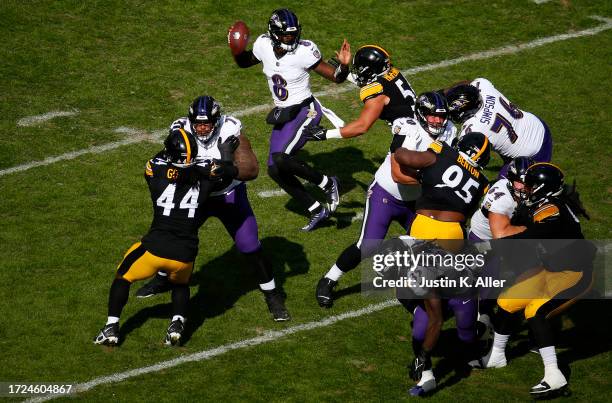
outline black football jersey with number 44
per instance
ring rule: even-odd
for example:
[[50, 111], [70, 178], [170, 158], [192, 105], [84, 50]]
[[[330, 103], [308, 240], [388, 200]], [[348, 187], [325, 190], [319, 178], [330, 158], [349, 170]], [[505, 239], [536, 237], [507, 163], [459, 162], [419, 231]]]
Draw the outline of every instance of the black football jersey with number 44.
[[209, 191], [205, 183], [187, 178], [193, 174], [183, 169], [179, 169], [169, 164], [159, 156], [148, 161], [145, 170], [145, 176], [150, 192], [154, 212], [153, 221], [149, 231], [142, 239], [143, 246], [151, 253], [159, 257], [186, 262], [194, 261], [198, 251], [198, 220], [199, 208], [203, 203]]
[[428, 150], [436, 155], [436, 162], [432, 165], [421, 169], [422, 196], [416, 201], [416, 209], [451, 211], [462, 213], [468, 218], [479, 205], [480, 198], [488, 191], [488, 181], [481, 170], [471, 164], [456, 150], [444, 143], [436, 141], [430, 145]]
[[385, 105], [379, 118], [386, 121], [390, 124], [396, 119], [402, 117], [414, 118], [414, 106], [416, 95], [410, 84], [397, 68], [392, 67], [388, 73], [378, 78], [373, 82], [362, 87], [360, 91], [360, 100], [365, 103], [367, 100], [380, 95], [385, 95], [390, 98], [390, 102]]

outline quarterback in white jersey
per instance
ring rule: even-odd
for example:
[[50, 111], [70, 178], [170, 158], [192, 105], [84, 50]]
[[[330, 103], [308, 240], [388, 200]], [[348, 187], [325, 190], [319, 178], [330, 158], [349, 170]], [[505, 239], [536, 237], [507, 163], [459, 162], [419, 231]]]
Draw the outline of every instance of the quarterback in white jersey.
[[[278, 9], [273, 12], [268, 23], [268, 32], [257, 37], [252, 50], [245, 50], [238, 54], [233, 54], [238, 67], [245, 68], [262, 63], [275, 106], [266, 119], [273, 127], [267, 164], [269, 176], [284, 190], [298, 201], [311, 214], [310, 222], [301, 229], [309, 232], [321, 222], [327, 219], [337, 206], [339, 201], [337, 178], [322, 174], [297, 158], [296, 154], [307, 143], [303, 132], [305, 127], [319, 124], [324, 113], [336, 125], [340, 126], [344, 123], [332, 112], [322, 107], [320, 103], [312, 94], [310, 87], [310, 71], [314, 71], [325, 78], [337, 83], [343, 82], [348, 76], [351, 57], [349, 44], [345, 39], [340, 50], [336, 52], [337, 66], [324, 61], [316, 44], [311, 41], [301, 39], [301, 26], [296, 15], [288, 9]], [[329, 207], [320, 203], [303, 187], [300, 178], [322, 189], [326, 194]]]
[[462, 128], [459, 137], [471, 131], [480, 132], [486, 135], [491, 143], [493, 148], [504, 160], [505, 165], [500, 172], [500, 177], [504, 176], [507, 170], [507, 165], [510, 159], [520, 157], [528, 157], [537, 162], [549, 162], [552, 157], [552, 136], [546, 123], [534, 114], [520, 109], [492, 85], [490, 81], [484, 78], [478, 78], [467, 84], [457, 85], [448, 90], [447, 96], [451, 118], [457, 123], [462, 123]]
[[[259, 169], [258, 162], [248, 139], [241, 132], [241, 123], [238, 119], [221, 114], [221, 106], [210, 96], [200, 96], [195, 99], [190, 107], [188, 116], [174, 120], [170, 130], [179, 128], [193, 134], [198, 141], [197, 170], [202, 175], [207, 175], [214, 184], [212, 191], [204, 206], [200, 206], [197, 218], [197, 226], [203, 225], [209, 217], [217, 217], [222, 223], [234, 242], [238, 251], [244, 255], [256, 274], [260, 289], [264, 294], [267, 305], [275, 321], [285, 321], [291, 319], [284, 305], [284, 297], [276, 289], [272, 268], [263, 255], [255, 216], [249, 202], [245, 182], [257, 178]], [[168, 290], [166, 276], [161, 272], [156, 277], [137, 292], [137, 296], [144, 297]]]

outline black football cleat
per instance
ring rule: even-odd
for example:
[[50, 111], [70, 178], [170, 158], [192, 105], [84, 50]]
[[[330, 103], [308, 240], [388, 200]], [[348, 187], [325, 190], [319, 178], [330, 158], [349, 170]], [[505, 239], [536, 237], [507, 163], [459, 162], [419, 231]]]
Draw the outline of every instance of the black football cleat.
[[172, 321], [167, 329], [165, 338], [164, 343], [166, 345], [176, 345], [180, 343], [184, 329], [184, 323], [179, 319], [175, 319], [177, 320]]
[[136, 295], [137, 298], [147, 298], [157, 294], [161, 294], [169, 291], [172, 289], [172, 285], [168, 280], [167, 276], [162, 276], [156, 275], [147, 283], [137, 290]]
[[330, 212], [327, 207], [323, 206], [318, 213], [314, 213], [311, 217], [309, 223], [305, 226], [301, 228], [301, 230], [307, 232], [311, 231], [317, 227], [320, 223], [326, 220], [330, 217]]
[[103, 327], [93, 341], [94, 344], [103, 345], [114, 346], [118, 345], [119, 337], [119, 323], [111, 323], [113, 324], [108, 324]]
[[568, 387], [567, 381], [564, 375], [558, 370], [550, 373], [542, 379], [540, 383], [532, 387], [530, 391], [531, 398], [540, 399], [550, 399], [562, 396], [569, 396], [571, 393]]
[[340, 199], [338, 181], [337, 177], [333, 176], [334, 177], [329, 177], [330, 182], [329, 186], [325, 189], [325, 193], [327, 198], [328, 203], [330, 212], [333, 213], [335, 212], [339, 204]]
[[317, 285], [316, 292], [316, 299], [320, 307], [327, 308], [331, 308], [333, 305], [333, 298], [332, 294], [333, 288], [339, 283], [326, 277], [322, 277], [319, 281]]
[[274, 321], [278, 322], [289, 321], [291, 317], [284, 304], [284, 298], [282, 294], [276, 290], [271, 290], [267, 291], [263, 291], [265, 298], [266, 303]]

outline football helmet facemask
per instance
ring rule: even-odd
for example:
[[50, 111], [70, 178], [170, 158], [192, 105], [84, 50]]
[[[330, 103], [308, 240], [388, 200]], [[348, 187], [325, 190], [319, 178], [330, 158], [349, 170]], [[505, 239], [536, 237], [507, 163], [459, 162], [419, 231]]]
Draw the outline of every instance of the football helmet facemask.
[[274, 47], [280, 48], [289, 52], [295, 50], [299, 44], [301, 33], [301, 26], [295, 13], [288, 9], [277, 9], [272, 14], [268, 23], [268, 31]]
[[198, 152], [198, 145], [195, 136], [181, 128], [175, 128], [170, 130], [169, 134], [164, 142], [166, 159], [168, 163], [180, 168], [186, 168], [194, 165]]
[[444, 132], [448, 119], [448, 109], [445, 97], [437, 92], [425, 92], [418, 96], [415, 105], [416, 116], [418, 121], [425, 131], [427, 131], [434, 139]]
[[206, 142], [211, 138], [219, 122], [221, 115], [221, 107], [212, 96], [203, 95], [196, 98], [189, 107], [188, 117], [191, 127], [191, 131], [197, 138], [199, 140]]
[[549, 163], [537, 163], [530, 166], [525, 173], [524, 183], [525, 183], [524, 201], [527, 206], [536, 205], [545, 202], [551, 198], [560, 196], [563, 192], [564, 186], [564, 175], [560, 168], [553, 164]]
[[365, 45], [358, 49], [353, 58], [351, 74], [356, 84], [360, 87], [362, 87], [374, 81], [377, 77], [387, 73], [391, 67], [391, 63], [389, 53], [382, 47], [375, 45]]
[[484, 134], [477, 132], [469, 132], [462, 137], [458, 142], [456, 147], [458, 151], [481, 168], [484, 169], [488, 163], [490, 159], [491, 146], [489, 140]]
[[[525, 199], [524, 190], [525, 173], [529, 167], [535, 163], [535, 161], [528, 157], [517, 157], [510, 161], [508, 165], [508, 170], [506, 176], [509, 182], [508, 184], [508, 188], [515, 200]], [[523, 185], [517, 188], [516, 183]]]
[[471, 85], [464, 85], [466, 84], [456, 86], [450, 89], [446, 95], [447, 102], [449, 110], [449, 114], [452, 121], [456, 123], [462, 123], [474, 115], [482, 107], [482, 98], [478, 89]]

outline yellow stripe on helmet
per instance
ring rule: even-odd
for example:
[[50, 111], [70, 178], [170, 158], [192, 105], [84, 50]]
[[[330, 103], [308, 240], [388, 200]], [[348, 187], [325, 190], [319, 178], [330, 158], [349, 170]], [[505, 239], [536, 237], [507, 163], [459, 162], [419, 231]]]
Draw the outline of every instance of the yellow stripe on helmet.
[[487, 148], [489, 143], [488, 137], [486, 136], [484, 136], [485, 141], [484, 141], [483, 145], [472, 159], [474, 162], [478, 161], [478, 160], [482, 154]]
[[367, 44], [369, 45], [364, 45], [359, 48], [358, 51], [366, 47], [372, 47], [377, 49], [384, 53], [387, 58], [390, 58], [390, 56], [388, 52], [383, 48], [380, 46], [372, 44]]
[[179, 128], [179, 130], [181, 133], [183, 137], [186, 144], [187, 152], [186, 164], [192, 163], [191, 162], [191, 149], [189, 139], [187, 134], [184, 130], [183, 128]]
[[538, 162], [533, 164], [528, 167], [529, 168], [540, 165], [548, 165], [553, 167], [557, 169], [563, 174], [563, 172], [561, 168], [557, 165], [549, 162]]

